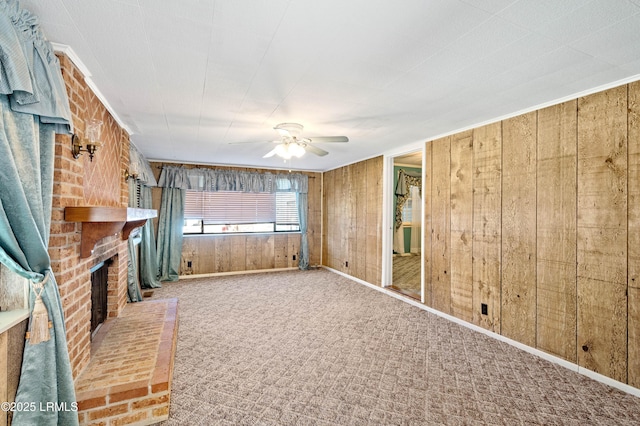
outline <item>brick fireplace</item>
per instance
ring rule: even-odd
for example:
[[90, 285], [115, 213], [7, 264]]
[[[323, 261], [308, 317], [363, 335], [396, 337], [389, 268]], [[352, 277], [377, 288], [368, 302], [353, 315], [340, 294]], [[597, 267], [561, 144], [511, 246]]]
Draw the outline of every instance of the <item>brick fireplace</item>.
[[[177, 300], [164, 300], [127, 304], [128, 282], [128, 236], [132, 229], [143, 224], [151, 215], [148, 209], [127, 209], [129, 185], [124, 176], [129, 167], [130, 136], [116, 121], [85, 82], [84, 77], [67, 55], [58, 54], [69, 97], [75, 133], [85, 138], [85, 123], [94, 118], [102, 121], [101, 146], [91, 161], [86, 154], [74, 159], [71, 149], [71, 136], [56, 135], [52, 216], [49, 249], [52, 267], [59, 287], [67, 332], [67, 342], [79, 410], [78, 415], [81, 424], [129, 424], [144, 425], [168, 419], [174, 354], [177, 331]], [[100, 327], [92, 326], [92, 276], [103, 263], [106, 268], [106, 308], [102, 302], [101, 313], [107, 319]], [[141, 339], [148, 339], [147, 345], [140, 346]], [[114, 363], [121, 367], [114, 371]]]
[[108, 287], [108, 268], [112, 261], [108, 260], [106, 262], [102, 262], [95, 266], [91, 270], [91, 327], [90, 329], [92, 336], [104, 322], [108, 317], [107, 291]]
[[82, 224], [65, 221], [64, 207], [94, 206], [126, 208], [128, 203], [128, 186], [123, 176], [129, 164], [129, 136], [116, 122], [85, 82], [84, 77], [66, 55], [59, 55], [63, 76], [66, 84], [73, 116], [74, 131], [84, 137], [85, 122], [92, 118], [97, 118], [103, 122], [101, 139], [103, 144], [91, 162], [86, 154], [75, 160], [71, 153], [71, 141], [68, 135], [56, 135], [54, 185], [52, 219], [49, 249], [52, 265], [59, 287], [65, 319], [69, 352], [73, 374], [76, 379], [89, 362], [91, 350], [91, 269], [103, 262], [108, 262], [107, 303], [106, 317], [115, 318], [121, 313], [127, 302], [127, 241], [116, 235], [105, 237], [98, 241], [90, 257], [80, 258], [80, 248]]

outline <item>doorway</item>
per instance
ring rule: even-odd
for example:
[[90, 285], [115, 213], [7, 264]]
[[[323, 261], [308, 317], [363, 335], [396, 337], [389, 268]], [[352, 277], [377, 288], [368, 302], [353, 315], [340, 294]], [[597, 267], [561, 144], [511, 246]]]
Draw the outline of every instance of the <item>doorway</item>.
[[421, 272], [422, 256], [422, 226], [423, 222], [422, 203], [422, 174], [423, 154], [421, 150], [400, 155], [393, 158], [393, 182], [392, 189], [393, 195], [389, 198], [392, 202], [391, 227], [391, 235], [392, 247], [390, 251], [392, 258], [390, 263], [391, 269], [391, 281], [389, 288], [417, 300], [422, 300], [422, 276]]

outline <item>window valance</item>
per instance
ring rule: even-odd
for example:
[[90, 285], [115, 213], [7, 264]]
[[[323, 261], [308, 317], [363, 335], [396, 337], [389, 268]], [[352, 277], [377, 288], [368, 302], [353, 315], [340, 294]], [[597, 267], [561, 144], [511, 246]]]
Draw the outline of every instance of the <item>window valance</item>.
[[399, 229], [402, 225], [403, 222], [402, 213], [403, 208], [406, 201], [409, 197], [409, 191], [411, 186], [415, 186], [421, 189], [419, 193], [421, 197], [422, 181], [422, 173], [420, 172], [406, 171], [401, 168], [398, 172], [398, 180], [395, 189], [396, 200], [395, 223], [395, 230]]
[[51, 45], [45, 38], [40, 28], [38, 17], [27, 10], [21, 8], [17, 0], [0, 0], [0, 57], [2, 64], [0, 68], [0, 94], [9, 95], [11, 110], [39, 116], [40, 122], [54, 124], [56, 133], [72, 133], [72, 119], [67, 95], [58, 60]]
[[209, 192], [224, 191], [253, 192], [285, 192], [308, 193], [308, 176], [297, 173], [290, 173], [276, 174], [268, 172], [263, 173], [234, 170], [202, 168], [186, 168], [178, 166], [164, 166], [157, 186]]
[[398, 172], [398, 178], [395, 190], [395, 194], [400, 196], [401, 195], [405, 196], [408, 194], [410, 186], [416, 186], [421, 187], [422, 172], [405, 171], [401, 168]]
[[133, 143], [130, 143], [130, 149], [129, 172], [136, 175], [138, 182], [147, 187], [153, 187], [157, 186], [157, 182], [151, 168], [149, 163], [146, 158], [137, 148]]

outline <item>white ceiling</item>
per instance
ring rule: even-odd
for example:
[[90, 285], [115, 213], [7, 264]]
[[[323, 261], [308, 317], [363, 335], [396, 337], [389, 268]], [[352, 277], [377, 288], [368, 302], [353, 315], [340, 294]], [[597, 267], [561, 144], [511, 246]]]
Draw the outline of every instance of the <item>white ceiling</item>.
[[[70, 46], [92, 75], [93, 82], [131, 133], [133, 142], [150, 159], [172, 161], [325, 170], [429, 140], [436, 136], [635, 77], [640, 73], [640, 0], [249, 0], [22, 0], [20, 5], [38, 15], [48, 40]], [[303, 136], [347, 135], [351, 142], [317, 144], [331, 154], [321, 158], [309, 153], [287, 165], [278, 158], [262, 158], [273, 146], [262, 142], [277, 139], [273, 126], [282, 122], [299, 122], [305, 126]]]

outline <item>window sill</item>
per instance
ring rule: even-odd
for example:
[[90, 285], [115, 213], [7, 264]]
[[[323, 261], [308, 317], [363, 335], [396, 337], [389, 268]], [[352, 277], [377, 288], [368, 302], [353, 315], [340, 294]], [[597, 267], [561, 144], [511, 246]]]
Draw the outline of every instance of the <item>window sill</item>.
[[29, 318], [29, 313], [28, 309], [13, 309], [15, 310], [4, 311], [0, 312], [0, 334], [3, 333], [24, 320]]
[[203, 233], [183, 234], [183, 237], [218, 237], [241, 236], [251, 236], [280, 235], [297, 234], [301, 234], [301, 231], [281, 231], [279, 232], [265, 232], [261, 233], [257, 232], [247, 233]]

